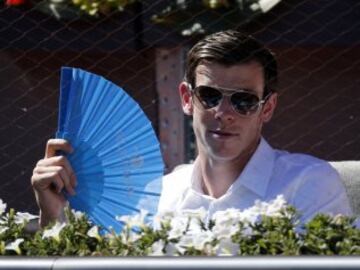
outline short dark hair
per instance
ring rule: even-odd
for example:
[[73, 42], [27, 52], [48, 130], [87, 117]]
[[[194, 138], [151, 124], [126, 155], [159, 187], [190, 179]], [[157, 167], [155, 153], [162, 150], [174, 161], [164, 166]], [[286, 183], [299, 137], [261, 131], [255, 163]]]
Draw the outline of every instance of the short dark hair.
[[213, 62], [228, 66], [255, 61], [261, 64], [263, 68], [265, 85], [264, 90], [264, 97], [271, 92], [276, 92], [276, 87], [278, 79], [277, 72], [277, 62], [272, 52], [267, 48], [251, 36], [234, 30], [226, 30], [209, 35], [204, 38], [194, 45], [188, 53], [186, 63], [185, 80], [194, 87], [195, 81], [195, 72], [197, 66], [205, 62]]

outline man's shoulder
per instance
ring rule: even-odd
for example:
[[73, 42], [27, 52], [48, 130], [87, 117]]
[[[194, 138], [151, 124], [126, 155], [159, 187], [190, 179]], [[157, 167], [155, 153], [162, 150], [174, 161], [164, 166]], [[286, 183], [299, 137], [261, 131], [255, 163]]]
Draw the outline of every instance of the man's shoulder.
[[165, 183], [172, 182], [173, 185], [175, 182], [182, 185], [189, 185], [191, 182], [191, 178], [194, 164], [182, 164], [177, 166], [170, 172], [170, 173], [163, 176], [163, 182]]
[[345, 188], [337, 171], [326, 161], [310, 155], [298, 153], [290, 153], [276, 150], [275, 166], [276, 184], [277, 188], [286, 193], [287, 201], [298, 209], [302, 214], [302, 221], [308, 220], [317, 213], [338, 214], [338, 213], [347, 214], [351, 214], [351, 209]]
[[181, 193], [187, 188], [191, 186], [191, 182], [193, 169], [193, 164], [181, 164], [174, 168], [170, 173], [163, 176], [163, 182], [162, 180], [163, 189], [162, 193], [165, 193], [164, 192], [168, 194]]
[[284, 151], [286, 150], [275, 149], [264, 139], [262, 139], [259, 147], [258, 154], [260, 153], [262, 157], [257, 157], [257, 161], [264, 163], [271, 164], [273, 169], [273, 173], [277, 174], [279, 171], [281, 175], [289, 173], [292, 175], [304, 172], [304, 171], [321, 170], [333, 172], [337, 173], [327, 161], [326, 161], [311, 155], [303, 153], [292, 152]]
[[191, 181], [193, 169], [193, 164], [183, 164], [178, 166], [170, 173], [164, 176], [163, 175], [162, 190], [158, 210], [158, 212], [171, 211], [175, 210], [177, 204], [181, 199], [184, 193], [191, 185]]
[[300, 189], [304, 191], [304, 192], [309, 194], [313, 191], [319, 192], [325, 187], [329, 187], [334, 188], [342, 185], [341, 179], [337, 171], [326, 161], [310, 155], [299, 153], [291, 153], [276, 150], [275, 164], [273, 170], [273, 179], [276, 180], [276, 184], [277, 188], [284, 187], [292, 190], [296, 190], [297, 195]]
[[275, 159], [276, 165], [279, 169], [284, 170], [288, 169], [289, 170], [296, 170], [300, 172], [303, 171], [310, 171], [314, 170], [316, 171], [320, 170], [324, 171], [328, 171], [332, 173], [336, 173], [336, 171], [328, 162], [324, 160], [311, 155], [306, 154], [302, 153], [290, 153], [286, 151], [279, 150], [275, 150]]

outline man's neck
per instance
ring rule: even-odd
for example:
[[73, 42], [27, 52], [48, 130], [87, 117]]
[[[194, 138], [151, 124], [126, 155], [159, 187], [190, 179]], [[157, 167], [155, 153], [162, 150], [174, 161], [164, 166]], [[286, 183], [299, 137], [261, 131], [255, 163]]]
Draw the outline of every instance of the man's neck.
[[256, 148], [240, 157], [240, 158], [232, 160], [221, 160], [209, 157], [205, 157], [199, 153], [199, 161], [201, 176], [201, 185], [204, 193], [214, 198], [218, 198], [224, 195], [230, 187], [236, 180], [242, 172], [252, 156], [256, 149]]

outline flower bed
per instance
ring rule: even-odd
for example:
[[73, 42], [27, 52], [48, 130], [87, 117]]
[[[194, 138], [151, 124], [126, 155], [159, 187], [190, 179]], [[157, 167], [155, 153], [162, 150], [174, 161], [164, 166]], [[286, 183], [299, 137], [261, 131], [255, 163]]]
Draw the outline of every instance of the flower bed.
[[252, 207], [243, 211], [232, 209], [215, 213], [212, 219], [208, 220], [206, 211], [202, 209], [172, 213], [167, 213], [154, 217], [152, 225], [143, 223], [146, 213], [142, 212], [134, 216], [124, 216], [118, 217], [119, 222], [125, 223], [121, 234], [112, 233], [100, 234], [101, 229], [90, 223], [83, 213], [66, 210], [67, 223], [54, 223], [32, 235], [25, 229], [28, 222], [35, 217], [31, 214], [16, 212], [12, 209], [6, 213], [6, 205], [1, 202], [0, 207], [0, 254], [5, 255], [54, 256], [139, 256], [154, 255], [158, 256], [195, 255], [209, 256], [220, 255], [360, 255], [360, 231], [353, 226], [354, 218], [339, 215], [334, 217], [326, 215], [318, 215], [305, 225], [299, 226], [299, 216], [293, 207], [287, 205], [283, 198], [280, 196], [270, 203], [258, 202]]

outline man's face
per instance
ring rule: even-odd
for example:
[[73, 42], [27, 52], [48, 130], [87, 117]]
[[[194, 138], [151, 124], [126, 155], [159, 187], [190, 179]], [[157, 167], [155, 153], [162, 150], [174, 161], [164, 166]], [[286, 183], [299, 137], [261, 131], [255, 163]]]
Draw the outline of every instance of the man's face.
[[[182, 94], [183, 105], [185, 113], [193, 114], [193, 126], [196, 138], [199, 154], [206, 157], [219, 161], [234, 161], [248, 157], [255, 150], [261, 135], [262, 124], [270, 119], [276, 105], [276, 96], [274, 93], [267, 102], [256, 111], [246, 116], [240, 114], [232, 108], [229, 96], [224, 96], [220, 104], [213, 108], [206, 109], [199, 104], [199, 100], [194, 95], [186, 97]], [[252, 92], [261, 99], [263, 98], [264, 84], [263, 67], [258, 63], [252, 60], [252, 62], [231, 66], [226, 66], [215, 63], [206, 63], [199, 65], [196, 69], [196, 76], [195, 87], [200, 85], [209, 86], [238, 91], [245, 89]]]

